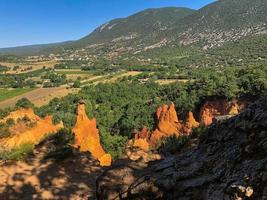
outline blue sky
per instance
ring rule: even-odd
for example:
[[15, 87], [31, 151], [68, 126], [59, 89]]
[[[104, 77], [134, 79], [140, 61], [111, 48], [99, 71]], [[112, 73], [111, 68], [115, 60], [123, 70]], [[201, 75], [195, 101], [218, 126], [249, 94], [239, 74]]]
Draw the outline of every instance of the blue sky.
[[114, 18], [125, 17], [147, 8], [152, 8], [172, 6], [181, 7], [186, 7], [198, 9], [214, 1], [215, 0], [0, 0], [0, 48], [33, 44], [37, 44], [57, 42], [78, 39], [86, 35], [102, 24]]

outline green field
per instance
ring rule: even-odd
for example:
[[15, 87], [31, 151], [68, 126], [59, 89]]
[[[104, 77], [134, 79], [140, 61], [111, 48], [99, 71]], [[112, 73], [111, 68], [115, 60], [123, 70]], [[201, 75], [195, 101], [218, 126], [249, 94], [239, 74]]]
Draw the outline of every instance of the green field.
[[17, 89], [0, 89], [0, 101], [3, 101], [10, 98], [23, 94], [30, 91], [34, 90], [34, 88], [19, 88]]

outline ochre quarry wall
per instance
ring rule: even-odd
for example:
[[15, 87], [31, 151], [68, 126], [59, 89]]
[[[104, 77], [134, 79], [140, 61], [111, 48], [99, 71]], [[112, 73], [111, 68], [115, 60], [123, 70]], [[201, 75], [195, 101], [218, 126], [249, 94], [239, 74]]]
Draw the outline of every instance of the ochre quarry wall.
[[[175, 106], [172, 102], [170, 105], [164, 105], [160, 107], [157, 109], [156, 114], [157, 120], [155, 129], [151, 133], [145, 126], [140, 132], [136, 131], [135, 132], [135, 137], [133, 142], [133, 146], [138, 147], [145, 151], [147, 151], [151, 148], [155, 146], [159, 141], [166, 137], [173, 135], [179, 136], [184, 133], [183, 132], [183, 126], [184, 126], [180, 120], [179, 122], [175, 108]], [[190, 117], [190, 118], [187, 124], [188, 128], [186, 129], [189, 135], [192, 129], [192, 128], [198, 126], [198, 124], [194, 119], [193, 115], [191, 112]]]
[[152, 145], [156, 145], [159, 140], [163, 137], [165, 137], [173, 135], [179, 136], [181, 132], [182, 126], [178, 119], [174, 103], [169, 104], [171, 105], [164, 105], [158, 108], [156, 113], [157, 119], [157, 124], [156, 128], [152, 133], [150, 139], [150, 144]]
[[99, 131], [97, 128], [96, 119], [94, 119], [90, 120], [87, 116], [85, 110], [85, 104], [81, 101], [78, 105], [77, 112], [77, 116], [76, 123], [72, 130], [75, 135], [75, 147], [79, 147], [80, 151], [85, 152], [89, 151], [92, 155], [92, 156], [100, 161], [100, 165], [103, 166], [110, 166], [112, 161], [111, 155], [106, 153], [102, 147], [100, 143], [100, 140]]
[[217, 118], [215, 117], [226, 115], [236, 115], [240, 113], [245, 107], [245, 103], [240, 101], [240, 102], [236, 100], [232, 101], [220, 100], [215, 100], [213, 101], [208, 101], [201, 107], [200, 112], [200, 121], [206, 126], [208, 126], [213, 123], [213, 121]]
[[[57, 125], [54, 125], [52, 121], [52, 117], [48, 116], [43, 119], [36, 115], [32, 109], [19, 109], [19, 110], [12, 112], [6, 117], [0, 121], [1, 122], [5, 122], [9, 119], [12, 119], [17, 123], [10, 128], [11, 136], [0, 140], [0, 145], [1, 147], [11, 149], [26, 143], [38, 144], [47, 134], [51, 134], [56, 133], [59, 129], [63, 128], [63, 124], [61, 123]], [[25, 122], [18, 122], [18, 119], [22, 119], [26, 116], [27, 117], [29, 121], [33, 124], [32, 126], [28, 127], [23, 123]]]

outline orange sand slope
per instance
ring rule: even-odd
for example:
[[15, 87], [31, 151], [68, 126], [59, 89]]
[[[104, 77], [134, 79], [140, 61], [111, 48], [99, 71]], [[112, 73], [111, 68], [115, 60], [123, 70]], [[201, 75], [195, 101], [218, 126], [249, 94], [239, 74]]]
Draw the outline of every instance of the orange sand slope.
[[11, 127], [11, 136], [7, 138], [4, 138], [0, 140], [0, 146], [6, 148], [10, 149], [21, 145], [27, 143], [38, 144], [47, 134], [51, 134], [56, 133], [59, 129], [63, 128], [63, 124], [54, 125], [52, 121], [52, 117], [48, 116], [43, 119], [36, 115], [32, 109], [19, 109], [19, 110], [12, 112], [6, 117], [0, 121], [1, 122], [5, 122], [9, 119], [12, 119], [17, 123], [13, 126], [17, 126], [18, 123], [17, 120], [26, 117], [33, 123], [35, 123], [33, 127], [28, 127], [25, 131], [24, 129], [18, 130], [13, 130]]

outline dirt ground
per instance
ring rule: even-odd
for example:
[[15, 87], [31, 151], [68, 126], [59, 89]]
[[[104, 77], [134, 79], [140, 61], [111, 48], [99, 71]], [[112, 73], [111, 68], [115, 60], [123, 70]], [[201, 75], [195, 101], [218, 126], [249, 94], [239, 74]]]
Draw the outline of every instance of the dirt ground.
[[24, 162], [20, 161], [11, 163], [0, 163], [0, 200], [43, 200], [47, 199], [52, 200], [82, 200], [95, 199], [95, 183], [96, 179], [104, 169], [100, 167], [97, 161], [93, 160], [89, 154], [82, 154], [80, 153], [70, 157], [62, 161], [46, 160], [42, 158], [42, 154], [38, 153], [37, 156], [33, 156]]

